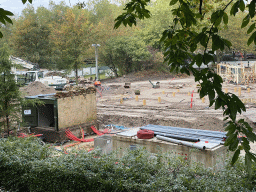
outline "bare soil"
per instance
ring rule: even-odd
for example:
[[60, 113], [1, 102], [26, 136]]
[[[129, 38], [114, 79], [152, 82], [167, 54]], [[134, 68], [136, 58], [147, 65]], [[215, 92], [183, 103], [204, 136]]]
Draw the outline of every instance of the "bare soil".
[[[97, 99], [98, 121], [101, 129], [106, 125], [111, 124], [128, 127], [138, 127], [150, 124], [188, 128], [221, 131], [225, 131], [223, 119], [223, 110], [215, 110], [214, 107], [209, 107], [209, 102], [207, 97], [204, 102], [199, 97], [197, 84], [195, 82], [193, 77], [183, 76], [182, 75], [176, 76], [169, 74], [156, 74], [152, 72], [148, 73], [144, 72], [143, 74], [132, 74], [122, 77], [105, 81], [102, 82], [103, 89], [97, 91]], [[246, 89], [242, 89], [240, 99], [244, 101], [247, 112], [240, 115], [238, 115], [238, 119], [243, 118], [250, 124], [252, 128], [256, 131], [256, 84], [250, 84], [251, 91], [249, 93]], [[223, 83], [223, 91], [227, 91], [238, 95], [237, 91], [240, 85], [238, 85]], [[160, 84], [160, 88], [155, 88], [150, 84], [149, 79], [154, 83], [159, 82]], [[256, 144], [251, 143], [251, 148], [252, 152], [256, 153]], [[136, 90], [140, 90], [140, 95], [138, 95], [138, 101], [135, 100], [136, 96], [134, 92]], [[131, 88], [124, 88], [125, 82], [131, 82]], [[146, 105], [142, 104], [145, 99]], [[162, 100], [159, 102], [159, 96]], [[192, 109], [191, 106], [191, 100], [192, 102]]]
[[[104, 125], [113, 124], [129, 127], [137, 127], [149, 124], [155, 124], [172, 126], [177, 127], [224, 131], [223, 114], [223, 110], [215, 110], [214, 107], [209, 107], [209, 102], [207, 97], [204, 103], [199, 97], [197, 84], [194, 81], [194, 77], [182, 76], [175, 76], [171, 74], [165, 74], [161, 76], [161, 74], [149, 72], [151, 73], [135, 74], [130, 74], [124, 77], [122, 77], [105, 81], [102, 81], [102, 90], [99, 89], [97, 93], [97, 99], [98, 121], [102, 128]], [[246, 89], [242, 91], [241, 99], [248, 98], [249, 103], [246, 104], [248, 110], [255, 108], [254, 100], [256, 91], [254, 87], [256, 85], [251, 85], [251, 91], [249, 94]], [[231, 84], [223, 83], [223, 89], [227, 88], [229, 92], [234, 92], [234, 88], [240, 86]], [[150, 79], [153, 83], [160, 82], [160, 88], [154, 88], [149, 81]], [[251, 127], [256, 128], [253, 122], [246, 117], [242, 115], [238, 118], [244, 118], [251, 123]], [[136, 90], [140, 90], [140, 94], [137, 102], [135, 99], [136, 96], [134, 92]], [[131, 82], [131, 88], [124, 88], [124, 82]], [[193, 91], [192, 108], [191, 107], [191, 94]], [[143, 100], [146, 100], [146, 105], [143, 105]], [[161, 98], [161, 102], [158, 101], [159, 97]]]
[[33, 81], [35, 82], [32, 82], [28, 85], [24, 87], [21, 87], [20, 90], [22, 92], [23, 96], [33, 96], [41, 94], [47, 94], [56, 93], [56, 90], [52, 87], [50, 87], [38, 81]]

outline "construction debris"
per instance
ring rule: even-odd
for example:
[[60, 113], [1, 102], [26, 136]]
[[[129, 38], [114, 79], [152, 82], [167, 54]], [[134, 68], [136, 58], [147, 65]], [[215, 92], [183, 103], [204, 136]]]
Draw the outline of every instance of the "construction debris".
[[255, 73], [256, 69], [256, 65], [254, 65], [251, 67], [245, 67], [244, 65], [240, 64], [236, 65], [226, 64], [221, 63], [217, 65], [217, 74], [221, 76], [223, 80], [229, 82], [237, 84], [244, 84], [255, 83], [256, 79], [256, 75]]
[[42, 83], [38, 81], [33, 81], [35, 82], [32, 82], [28, 85], [24, 87], [21, 87], [20, 90], [24, 95], [25, 96], [32, 96], [42, 94], [49, 94], [56, 93], [56, 91], [53, 87], [47, 86]]

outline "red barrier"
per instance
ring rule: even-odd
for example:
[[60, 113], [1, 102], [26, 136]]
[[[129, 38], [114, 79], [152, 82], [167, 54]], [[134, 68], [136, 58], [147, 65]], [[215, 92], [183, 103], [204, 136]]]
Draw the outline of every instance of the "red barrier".
[[193, 89], [191, 96], [191, 102], [190, 106], [192, 109], [193, 103], [193, 95], [194, 91]]

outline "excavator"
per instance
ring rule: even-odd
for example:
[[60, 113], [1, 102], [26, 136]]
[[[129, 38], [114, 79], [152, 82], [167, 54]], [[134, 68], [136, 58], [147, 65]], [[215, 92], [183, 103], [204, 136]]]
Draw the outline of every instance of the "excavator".
[[52, 76], [44, 77], [43, 71], [27, 71], [25, 75], [25, 85], [27, 85], [32, 82], [37, 81], [38, 81], [44, 84], [49, 86], [53, 86], [56, 90], [62, 90], [64, 87], [68, 82], [68, 80], [67, 79], [60, 76]]

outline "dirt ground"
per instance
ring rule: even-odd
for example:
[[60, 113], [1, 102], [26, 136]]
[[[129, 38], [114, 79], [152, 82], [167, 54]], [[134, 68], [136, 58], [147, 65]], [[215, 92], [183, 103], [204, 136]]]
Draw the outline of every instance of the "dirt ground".
[[[214, 110], [214, 106], [209, 108], [209, 101], [206, 97], [204, 102], [199, 97], [197, 84], [194, 82], [194, 78], [181, 76], [176, 77], [165, 75], [161, 77], [150, 76], [135, 77], [137, 76], [130, 76], [122, 77], [102, 82], [103, 89], [97, 92], [97, 103], [98, 121], [101, 129], [106, 125], [111, 124], [128, 127], [138, 127], [150, 124], [162, 125], [178, 127], [200, 129], [221, 131], [225, 131], [223, 120], [223, 110]], [[242, 89], [240, 99], [243, 100], [246, 106], [247, 112], [237, 116], [239, 118], [244, 118], [253, 128], [256, 132], [256, 126], [252, 117], [256, 116], [256, 84], [250, 84], [251, 91], [249, 93], [247, 89]], [[223, 91], [227, 91], [238, 95], [238, 89], [240, 85], [229, 84], [224, 82], [223, 85]], [[159, 82], [161, 88], [154, 88], [149, 81], [150, 80], [154, 83]], [[138, 101], [135, 100], [136, 96], [134, 92], [136, 90], [140, 90], [140, 95], [138, 95]], [[131, 81], [131, 88], [124, 88], [124, 84]], [[256, 147], [254, 144], [252, 147], [256, 153]], [[145, 99], [146, 105], [142, 104]], [[191, 98], [192, 100], [192, 109], [191, 106]]]
[[[160, 88], [154, 88], [148, 80], [138, 81], [122, 77], [111, 81], [102, 82], [103, 90], [99, 90], [97, 93], [97, 102], [98, 118], [100, 125], [114, 124], [129, 127], [136, 127], [148, 124], [156, 124], [180, 127], [189, 128], [204, 129], [220, 131], [224, 131], [223, 122], [222, 110], [215, 110], [213, 106], [209, 108], [209, 101], [206, 97], [204, 103], [199, 97], [197, 84], [194, 81], [194, 77], [189, 77], [184, 78], [171, 76], [164, 79], [152, 81], [152, 83], [160, 82]], [[246, 90], [242, 90], [241, 97], [242, 100], [246, 99], [246, 106], [249, 111], [255, 109], [256, 93], [255, 85], [251, 85], [251, 90], [249, 94]], [[236, 94], [235, 87], [238, 89], [238, 85], [223, 83], [223, 89]], [[253, 122], [248, 119], [245, 115], [240, 115], [239, 118], [245, 118], [255, 129], [256, 127]], [[135, 100], [135, 90], [140, 90], [140, 95], [138, 95], [138, 101]], [[131, 82], [131, 88], [124, 88], [125, 82]], [[146, 100], [146, 105], [143, 105], [143, 100]], [[191, 109], [191, 99], [193, 100]], [[157, 99], [161, 98], [161, 102]], [[151, 77], [144, 77], [149, 79]]]

